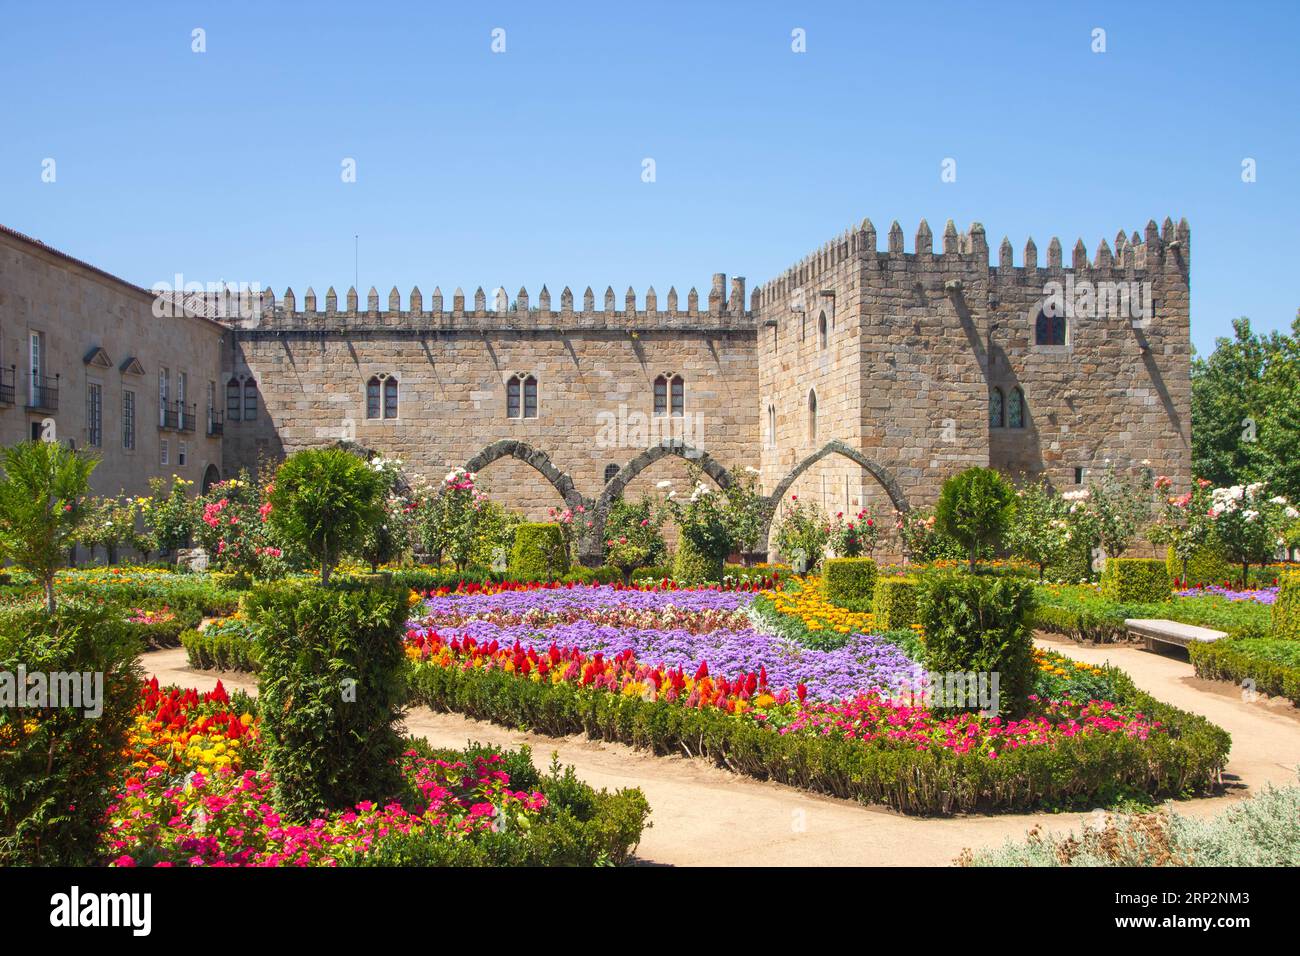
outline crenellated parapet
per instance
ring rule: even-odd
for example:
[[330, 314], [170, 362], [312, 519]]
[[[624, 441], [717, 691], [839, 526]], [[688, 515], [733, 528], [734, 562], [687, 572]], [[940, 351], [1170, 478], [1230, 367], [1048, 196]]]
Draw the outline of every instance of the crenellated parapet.
[[[469, 296], [459, 287], [447, 297], [437, 285], [428, 296], [416, 285], [404, 299], [396, 285], [383, 297], [375, 286], [368, 289], [363, 309], [356, 288], [347, 289], [342, 310], [334, 287], [329, 287], [322, 300], [310, 286], [300, 300], [291, 287], [278, 299], [269, 288], [256, 294], [249, 309], [210, 313], [230, 326], [244, 330], [337, 333], [408, 330], [412, 332], [599, 331], [655, 332], [666, 331], [752, 330], [756, 325], [745, 298], [745, 278], [733, 276], [728, 294], [726, 274], [714, 274], [704, 309], [696, 288], [691, 288], [682, 302], [675, 287], [669, 289], [663, 302], [652, 286], [639, 296], [630, 286], [620, 298], [611, 285], [605, 289], [598, 309], [596, 292], [586, 286], [579, 300], [567, 285], [555, 300], [545, 284], [535, 300], [523, 286], [512, 297], [500, 286], [490, 294], [480, 286]], [[202, 308], [204, 295], [189, 296], [191, 307]], [[211, 293], [214, 304], [223, 297]]]

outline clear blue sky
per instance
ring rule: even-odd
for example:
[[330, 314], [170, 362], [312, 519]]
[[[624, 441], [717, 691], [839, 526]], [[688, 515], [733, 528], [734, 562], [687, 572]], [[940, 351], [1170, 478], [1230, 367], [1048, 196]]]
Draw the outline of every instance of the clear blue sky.
[[[714, 271], [765, 280], [866, 215], [882, 234], [898, 218], [911, 245], [918, 221], [984, 222], [993, 248], [1007, 234], [1019, 260], [1026, 236], [1088, 245], [1169, 215], [1192, 223], [1193, 337], [1202, 352], [1243, 313], [1262, 329], [1286, 328], [1300, 305], [1300, 108], [1297, 3], [718, 3], [561, 4], [256, 2], [62, 3], [5, 3], [0, 78], [5, 90], [0, 156], [0, 221], [145, 286], [183, 272], [188, 280], [257, 282], [343, 293], [353, 280], [353, 235], [360, 235], [360, 288], [442, 290], [504, 287], [596, 289], [706, 288]], [[191, 53], [191, 30], [206, 30], [207, 53]], [[1258, 182], [1240, 180], [1244, 157], [1257, 160]], [[357, 183], [340, 181], [345, 156], [357, 161]], [[1106, 29], [1107, 53], [1091, 52], [1093, 28]], [[957, 182], [940, 182], [940, 163], [957, 160]], [[491, 30], [505, 29], [506, 53], [492, 54]], [[794, 28], [806, 30], [807, 53], [790, 51]], [[45, 158], [56, 159], [57, 182], [40, 181]], [[656, 161], [657, 182], [640, 180], [645, 156]]]

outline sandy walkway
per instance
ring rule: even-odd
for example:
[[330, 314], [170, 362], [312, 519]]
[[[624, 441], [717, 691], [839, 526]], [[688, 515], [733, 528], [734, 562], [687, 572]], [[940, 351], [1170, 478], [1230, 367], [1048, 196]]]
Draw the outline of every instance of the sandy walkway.
[[[636, 857], [647, 864], [701, 865], [945, 865], [964, 848], [1000, 844], [1005, 837], [1019, 837], [1034, 824], [1055, 832], [1076, 828], [1085, 815], [1079, 813], [957, 817], [936, 819], [916, 818], [735, 775], [699, 759], [653, 757], [625, 746], [575, 738], [552, 738], [419, 708], [408, 713], [407, 728], [438, 746], [460, 746], [472, 740], [508, 746], [531, 745], [536, 763], [545, 764], [555, 752], [562, 763], [575, 765], [580, 778], [597, 787], [642, 787], [652, 807], [652, 827], [645, 833]], [[1188, 662], [1130, 647], [1083, 648], [1069, 643], [1043, 640], [1039, 643], [1092, 663], [1110, 661], [1126, 670], [1141, 688], [1175, 705], [1204, 714], [1233, 734], [1234, 744], [1228, 770], [1231, 793], [1226, 797], [1180, 802], [1179, 812], [1201, 816], [1215, 813], [1233, 799], [1269, 783], [1294, 782], [1300, 759], [1300, 712], [1287, 702], [1264, 698], [1245, 702], [1233, 686], [1194, 679]], [[210, 689], [220, 675], [228, 688], [255, 689], [247, 678], [188, 670], [182, 650], [175, 649], [145, 654], [144, 665], [163, 682]]]

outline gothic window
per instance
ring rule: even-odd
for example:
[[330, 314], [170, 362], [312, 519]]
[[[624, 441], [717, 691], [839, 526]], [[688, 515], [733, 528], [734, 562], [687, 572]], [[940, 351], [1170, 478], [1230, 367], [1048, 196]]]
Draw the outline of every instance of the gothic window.
[[616, 477], [620, 469], [618, 465], [614, 463], [610, 463], [605, 467], [604, 474], [604, 480], [607, 485], [615, 477]]
[[815, 443], [817, 439], [817, 398], [815, 390], [810, 390], [808, 397], [808, 437], [809, 443]]
[[519, 377], [512, 377], [507, 384], [507, 418], [516, 418], [520, 417], [521, 394], [521, 383]]
[[520, 373], [507, 380], [507, 418], [537, 418], [537, 381], [534, 376]]
[[1064, 316], [1056, 315], [1048, 316], [1045, 311], [1040, 311], [1035, 321], [1035, 341], [1037, 345], [1066, 345], [1066, 322]]
[[246, 421], [255, 421], [257, 417], [258, 398], [256, 382], [252, 379], [249, 379], [244, 382], [243, 389], [243, 419]]
[[990, 390], [989, 397], [989, 428], [1001, 428], [1005, 426], [1004, 394], [1000, 388], [995, 387]]
[[537, 381], [535, 377], [529, 375], [524, 379], [523, 386], [524, 395], [523, 410], [523, 418], [536, 418], [538, 413], [537, 408], [538, 402]]
[[670, 384], [671, 400], [671, 415], [676, 416], [682, 416], [684, 412], [684, 381], [680, 375], [673, 376]]
[[241, 389], [239, 381], [233, 377], [227, 384], [227, 420], [236, 422], [240, 420], [241, 396]]
[[377, 376], [372, 378], [367, 382], [366, 391], [366, 419], [376, 419], [380, 417], [380, 405], [381, 389], [380, 382]]
[[818, 325], [819, 349], [826, 349], [828, 342], [828, 328], [826, 315], [823, 311], [819, 316]]
[[388, 419], [395, 419], [398, 415], [398, 382], [396, 378], [390, 376], [383, 383], [383, 418]]
[[666, 376], [661, 375], [656, 377], [654, 382], [653, 407], [655, 415], [663, 415], [667, 414], [668, 395], [668, 381]]
[[1009, 393], [1007, 405], [1007, 426], [1011, 428], [1025, 428], [1025, 400], [1023, 391], [1017, 386]]

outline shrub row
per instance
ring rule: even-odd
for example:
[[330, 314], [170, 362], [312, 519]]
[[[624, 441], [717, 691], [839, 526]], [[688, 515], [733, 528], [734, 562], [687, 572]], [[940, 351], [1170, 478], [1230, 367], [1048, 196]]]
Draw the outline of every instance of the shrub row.
[[260, 666], [260, 654], [255, 640], [246, 635], [238, 633], [208, 633], [189, 629], [180, 635], [180, 643], [185, 649], [189, 666], [196, 669], [207, 670], [257, 672]]
[[936, 814], [982, 810], [1020, 810], [1046, 806], [1097, 806], [1132, 788], [1159, 798], [1212, 788], [1226, 761], [1230, 736], [1201, 717], [1178, 710], [1136, 690], [1129, 681], [1124, 688], [1129, 704], [1168, 726], [1169, 734], [1153, 735], [1144, 741], [1117, 734], [1077, 736], [1052, 747], [1024, 747], [1007, 751], [994, 761], [981, 754], [914, 749], [824, 736], [783, 735], [715, 709], [693, 709], [674, 703], [586, 690], [573, 685], [536, 682], [501, 671], [414, 665], [411, 683], [416, 703], [555, 736], [582, 733], [593, 739], [621, 742], [659, 754], [702, 756], [739, 773], [872, 804], [885, 804], [907, 813]]
[[1104, 598], [1121, 603], [1143, 603], [1162, 602], [1168, 600], [1171, 592], [1170, 577], [1164, 562], [1152, 559], [1114, 557], [1107, 559], [1101, 578], [1100, 592]]
[[1272, 609], [1271, 631], [1275, 638], [1300, 641], [1300, 573], [1289, 573], [1279, 578], [1279, 591]]
[[1189, 646], [1189, 656], [1197, 676], [1207, 679], [1237, 682], [1251, 681], [1253, 690], [1267, 695], [1284, 697], [1300, 707], [1300, 642], [1268, 638], [1240, 638], [1207, 643], [1195, 643]]
[[871, 612], [877, 577], [877, 569], [874, 560], [868, 557], [834, 558], [825, 560], [823, 570], [823, 586], [826, 599], [831, 603], [855, 612]]
[[1217, 629], [1236, 637], [1263, 637], [1269, 633], [1270, 607], [1251, 601], [1231, 601], [1213, 596], [1198, 598], [1175, 598], [1159, 603], [1119, 603], [1107, 600], [1086, 589], [1039, 587], [1037, 606], [1029, 613], [1028, 621], [1033, 628], [1060, 634], [1076, 641], [1098, 643], [1127, 640], [1124, 621], [1129, 618], [1158, 618]]

